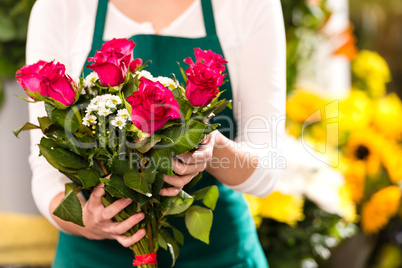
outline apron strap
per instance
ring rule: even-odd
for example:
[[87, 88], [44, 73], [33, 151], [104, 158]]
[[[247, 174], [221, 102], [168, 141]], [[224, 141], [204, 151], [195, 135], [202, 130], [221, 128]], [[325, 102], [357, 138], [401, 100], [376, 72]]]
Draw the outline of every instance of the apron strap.
[[[95, 26], [92, 43], [91, 50], [88, 56], [94, 56], [96, 50], [100, 49], [103, 43], [103, 37], [106, 17], [108, 2], [108, 0], [98, 0], [97, 13], [96, 12]], [[206, 32], [206, 36], [216, 36], [216, 32], [215, 23], [212, 5], [211, 0], [201, 0], [205, 28]], [[91, 70], [87, 69], [86, 67], [88, 63], [88, 59], [85, 64], [83, 69], [84, 75], [88, 75]]]
[[105, 23], [107, 10], [108, 0], [99, 0], [98, 3], [97, 13], [96, 16], [94, 33], [92, 46], [97, 43], [103, 43], [103, 36]]
[[216, 35], [216, 30], [214, 16], [211, 0], [201, 0], [203, 14], [204, 18], [204, 22], [207, 36], [211, 36]]
[[[93, 39], [92, 48], [93, 48], [95, 44], [103, 44], [103, 36], [106, 16], [107, 10], [108, 0], [99, 0], [98, 3]], [[204, 19], [204, 23], [206, 31], [207, 36], [216, 35], [216, 30], [213, 10], [211, 0], [201, 0]]]
[[95, 21], [95, 25], [91, 48], [91, 49], [84, 65], [83, 68], [82, 72], [84, 76], [88, 75], [88, 74], [93, 71], [85, 67], [89, 64], [88, 57], [93, 57], [98, 49], [100, 49], [103, 43], [103, 36], [106, 17], [108, 2], [108, 0], [99, 0], [98, 3], [96, 17]]

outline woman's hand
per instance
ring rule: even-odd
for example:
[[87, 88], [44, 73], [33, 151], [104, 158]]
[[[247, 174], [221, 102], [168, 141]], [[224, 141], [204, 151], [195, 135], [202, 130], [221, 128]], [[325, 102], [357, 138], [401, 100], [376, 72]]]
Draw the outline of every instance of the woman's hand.
[[212, 159], [215, 142], [215, 137], [219, 132], [216, 130], [206, 136], [200, 144], [198, 149], [194, 151], [188, 152], [177, 156], [177, 159], [173, 158], [173, 171], [178, 175], [170, 176], [164, 175], [164, 181], [173, 186], [171, 187], [162, 189], [160, 192], [161, 195], [166, 196], [176, 196], [184, 186], [190, 182], [198, 173], [204, 171], [209, 161]]
[[[141, 240], [145, 234], [145, 230], [141, 229], [131, 236], [124, 235], [128, 230], [140, 222], [144, 217], [144, 213], [138, 213], [121, 222], [115, 222], [111, 219], [132, 202], [132, 199], [122, 199], [118, 200], [106, 207], [102, 203], [101, 199], [105, 192], [103, 188], [104, 184], [100, 183], [94, 189], [89, 199], [82, 205], [83, 215], [83, 220], [85, 227], [82, 227], [72, 223], [64, 221], [54, 216], [55, 220], [63, 230], [76, 235], [80, 235], [92, 240], [113, 239], [117, 240], [122, 245], [125, 247], [129, 247]], [[61, 199], [57, 202], [58, 196], [52, 201], [52, 205], [55, 202], [59, 203]]]

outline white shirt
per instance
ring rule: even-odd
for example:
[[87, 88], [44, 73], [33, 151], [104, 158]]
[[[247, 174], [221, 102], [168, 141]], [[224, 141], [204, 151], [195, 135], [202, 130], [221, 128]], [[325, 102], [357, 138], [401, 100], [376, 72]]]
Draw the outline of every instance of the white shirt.
[[[246, 181], [239, 185], [231, 187], [232, 189], [259, 196], [265, 196], [272, 190], [284, 167], [280, 146], [284, 137], [286, 86], [286, 44], [280, 0], [212, 0], [217, 33], [226, 59], [232, 84], [234, 116], [238, 126], [237, 145], [243, 149], [257, 152], [260, 158], [260, 165]], [[55, 60], [64, 64], [69, 75], [73, 77], [79, 77], [91, 47], [98, 0], [38, 0], [35, 4], [30, 17], [27, 44], [27, 65], [42, 60]], [[57, 226], [50, 216], [49, 207], [51, 200], [58, 194], [64, 191], [64, 184], [70, 180], [48, 164], [44, 157], [38, 157], [39, 150], [37, 145], [42, 135], [39, 130], [31, 131], [31, 154], [29, 159], [33, 175], [32, 184], [33, 197], [41, 213]], [[137, 34], [156, 34], [151, 23], [137, 23], [120, 12], [113, 4], [109, 2], [105, 25], [104, 40], [115, 38], [128, 38]], [[160, 31], [160, 35], [196, 38], [206, 36], [200, 0], [196, 0], [189, 8], [167, 27]], [[30, 122], [37, 123], [37, 117], [46, 115], [43, 103], [30, 104]]]

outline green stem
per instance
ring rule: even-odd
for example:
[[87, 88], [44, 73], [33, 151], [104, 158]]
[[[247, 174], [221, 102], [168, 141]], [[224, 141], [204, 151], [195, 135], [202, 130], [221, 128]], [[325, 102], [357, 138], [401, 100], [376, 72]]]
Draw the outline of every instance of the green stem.
[[108, 175], [108, 172], [104, 164], [101, 160], [97, 160], [98, 164], [100, 165], [101, 169], [104, 174], [104, 175]]

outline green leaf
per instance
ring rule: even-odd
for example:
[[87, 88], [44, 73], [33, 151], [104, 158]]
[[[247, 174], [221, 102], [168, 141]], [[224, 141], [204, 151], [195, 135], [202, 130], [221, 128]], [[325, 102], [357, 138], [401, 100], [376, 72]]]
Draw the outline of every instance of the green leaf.
[[66, 183], [65, 186], [65, 197], [70, 191], [74, 191], [75, 194], [78, 194], [82, 189], [82, 187], [74, 183]]
[[191, 194], [193, 195], [195, 200], [200, 200], [202, 201], [204, 205], [213, 210], [214, 210], [219, 196], [219, 192], [217, 186], [215, 185], [213, 185], [197, 191]]
[[179, 214], [187, 210], [192, 204], [194, 200], [194, 198], [193, 197], [182, 190], [177, 196], [165, 198], [162, 202], [162, 210], [164, 211], [163, 215], [172, 215]]
[[183, 245], [184, 243], [184, 237], [183, 233], [168, 223], [163, 221], [160, 222], [161, 226], [170, 228], [173, 232], [173, 235], [175, 239], [179, 244]]
[[162, 140], [161, 138], [156, 135], [152, 135], [150, 138], [146, 139], [138, 144], [136, 148], [140, 153], [145, 153], [149, 151], [153, 146]]
[[109, 193], [112, 197], [121, 198], [125, 197], [123, 196], [122, 195], [122, 194], [114, 188], [111, 186], [105, 185], [104, 190], [105, 188], [105, 191]]
[[47, 117], [38, 117], [38, 121], [41, 129], [43, 133], [44, 134], [46, 135], [47, 134], [55, 131], [56, 129], [56, 127], [54, 126], [49, 118], [49, 117], [45, 116]]
[[88, 167], [88, 164], [85, 159], [78, 155], [66, 149], [64, 149], [60, 147], [55, 147], [52, 149], [48, 149], [48, 153], [50, 157], [52, 157], [54, 161], [58, 163], [60, 165], [66, 168], [77, 169], [82, 169]]
[[160, 233], [158, 233], [157, 238], [159, 246], [166, 250], [168, 250], [167, 245], [167, 243], [163, 237]]
[[69, 132], [74, 133], [77, 131], [80, 125], [80, 119], [78, 118], [76, 112], [75, 114], [74, 106], [71, 107], [66, 109], [60, 110], [62, 109], [56, 109], [52, 110], [50, 117], [51, 121], [64, 129]]
[[88, 188], [96, 186], [99, 182], [100, 175], [98, 171], [93, 169], [82, 169], [78, 170], [78, 176], [79, 178], [82, 183], [83, 188]]
[[[166, 230], [162, 229], [161, 229], [159, 233], [164, 241], [165, 241], [167, 247], [171, 255], [172, 259], [172, 263], [171, 267], [173, 267], [175, 265], [175, 261], [177, 260], [179, 253], [180, 250], [178, 245], [177, 243]], [[159, 235], [158, 237], [158, 243], [159, 241]]]
[[112, 173], [116, 174], [114, 175], [122, 176], [125, 174], [128, 168], [128, 161], [126, 158], [122, 159], [117, 158], [119, 157], [114, 157], [112, 161]]
[[114, 174], [112, 174], [109, 181], [107, 182], [106, 183], [111, 186], [119, 192], [126, 198], [130, 198], [134, 200], [136, 200], [137, 196], [138, 196], [137, 193], [125, 185], [123, 178]]
[[167, 175], [173, 176], [174, 175], [173, 170], [173, 162], [171, 153], [168, 147], [164, 149], [152, 149], [150, 154], [150, 158], [152, 162], [152, 166], [153, 164], [158, 170]]
[[[81, 181], [76, 173], [75, 169], [74, 172], [74, 173], [65, 172], [62, 170], [58, 170], [62, 173], [67, 177], [73, 182], [78, 185], [82, 186], [82, 182]], [[66, 193], [67, 195], [67, 192]]]
[[186, 83], [188, 78], [187, 77], [184, 70], [181, 66], [179, 62], [176, 63], [179, 65], [179, 68], [182, 75], [184, 82]]
[[154, 176], [155, 178], [156, 172], [157, 171], [151, 172], [146, 170], [140, 174], [136, 169], [132, 169], [127, 171], [124, 175], [124, 181], [127, 186], [136, 191], [149, 197], [153, 196], [152, 195], [149, 188], [148, 181], [148, 177], [150, 176]]
[[40, 154], [44, 156], [49, 163], [54, 167], [60, 171], [64, 173], [66, 173], [73, 174], [78, 172], [76, 171], [78, 170], [74, 169], [67, 168], [61, 165], [53, 158], [52, 149], [42, 145], [46, 142], [42, 142], [43, 140], [47, 140], [43, 138], [42, 137], [41, 143], [38, 145], [40, 150]]
[[21, 131], [25, 131], [33, 129], [39, 129], [40, 127], [31, 123], [28, 122], [26, 123], [22, 126], [18, 128], [13, 131], [14, 135], [18, 138], [18, 136]]
[[207, 244], [209, 244], [209, 236], [212, 225], [213, 217], [212, 210], [198, 206], [192, 206], [186, 211], [185, 216], [185, 223], [187, 228], [189, 232], [193, 237], [202, 241]]
[[173, 155], [178, 155], [189, 151], [197, 147], [200, 141], [202, 140], [206, 133], [205, 131], [208, 127], [208, 125], [195, 120], [189, 119], [184, 125], [178, 126], [174, 126], [163, 131], [161, 134], [168, 137], [173, 140], [173, 144], [165, 143], [162, 142], [161, 145], [169, 146], [168, 148], [170, 152], [173, 152]]
[[56, 208], [53, 212], [54, 215], [66, 221], [72, 222], [80, 226], [84, 227], [84, 224], [82, 218], [82, 209], [81, 204], [79, 200], [75, 194], [73, 189], [71, 189]]
[[152, 195], [154, 196], [158, 196], [159, 194], [159, 193], [163, 187], [164, 183], [164, 181], [163, 177], [164, 177], [163, 173], [159, 172], [158, 173], [155, 177], [155, 179], [151, 186], [152, 188]]

